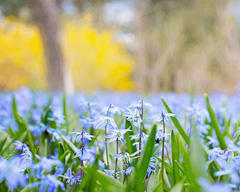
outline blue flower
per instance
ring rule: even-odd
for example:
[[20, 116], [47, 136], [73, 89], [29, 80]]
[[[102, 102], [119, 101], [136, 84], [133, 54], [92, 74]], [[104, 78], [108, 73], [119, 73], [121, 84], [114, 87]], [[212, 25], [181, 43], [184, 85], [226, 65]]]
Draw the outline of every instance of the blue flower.
[[64, 175], [59, 175], [62, 177], [68, 180], [65, 182], [71, 186], [73, 184], [74, 180], [74, 175], [73, 177], [72, 172], [70, 168], [68, 168], [67, 173]]
[[114, 129], [110, 130], [110, 134], [104, 137], [109, 138], [109, 140], [105, 143], [109, 143], [117, 140], [118, 139], [120, 141], [124, 141], [124, 134], [129, 131], [131, 131], [130, 128], [126, 129]]
[[108, 112], [109, 112], [109, 115], [113, 115], [117, 114], [120, 115], [121, 114], [123, 110], [122, 109], [117, 107], [112, 104], [110, 106], [106, 107], [103, 108], [102, 113], [105, 114]]
[[90, 128], [93, 126], [92, 119], [91, 119], [88, 117], [82, 117], [82, 118], [78, 120], [79, 125], [80, 125], [84, 128], [88, 130]]
[[81, 161], [83, 161], [90, 160], [96, 153], [96, 149], [94, 148], [85, 148], [85, 146], [84, 146], [80, 149], [78, 149], [78, 153], [74, 156], [74, 158], [79, 157]]
[[105, 164], [100, 160], [99, 159], [98, 166], [99, 164], [99, 169], [105, 169]]
[[139, 154], [140, 151], [138, 151], [134, 152], [134, 153], [130, 155], [130, 154], [126, 152], [123, 154], [116, 154], [112, 156], [115, 158], [116, 160], [116, 158], [120, 160], [122, 160], [127, 164], [133, 163], [132, 162], [132, 160], [136, 158], [138, 158], [141, 156], [134, 156], [138, 154]]
[[123, 116], [127, 117], [127, 120], [133, 122], [135, 121], [138, 122], [139, 126], [141, 122], [142, 122], [140, 113], [138, 109], [137, 108], [133, 109], [129, 107], [128, 107], [126, 112], [123, 113]]
[[[147, 135], [143, 132], [142, 131], [141, 138], [141, 149], [143, 149], [148, 137], [148, 135]], [[130, 135], [131, 140], [139, 140], [140, 136], [140, 134], [136, 134], [138, 135]], [[139, 149], [139, 142], [135, 142], [134, 144], [133, 142], [133, 145], [137, 145], [137, 149]]]
[[64, 166], [61, 161], [58, 160], [48, 159], [45, 157], [42, 158], [37, 155], [36, 156], [40, 161], [32, 166], [32, 173], [36, 170], [37, 170], [36, 172], [36, 176], [37, 178], [41, 178], [42, 174], [42, 173], [45, 169], [46, 172], [51, 172], [53, 166], [63, 167]]
[[8, 161], [2, 158], [0, 160], [0, 184], [4, 179], [9, 189], [12, 190], [16, 189], [19, 185], [22, 187], [26, 186], [26, 184], [27, 184], [25, 175], [22, 173], [19, 167], [20, 158], [18, 157], [14, 157], [9, 160]]
[[34, 188], [40, 185], [39, 190], [39, 192], [43, 192], [47, 191], [52, 192], [56, 192], [59, 185], [63, 191], [64, 189], [65, 191], [65, 187], [63, 183], [58, 180], [57, 179], [55, 175], [43, 175], [41, 179], [41, 181], [36, 181], [38, 182], [33, 183], [30, 185], [30, 189]]
[[164, 135], [162, 130], [158, 130], [155, 136], [155, 138], [158, 144], [161, 140], [162, 141], [163, 138], [165, 137], [165, 138], [171, 134], [167, 133], [165, 133]]
[[108, 175], [112, 177], [114, 177], [114, 170], [103, 169], [104, 172]]
[[142, 100], [138, 100], [140, 101], [136, 104], [133, 104], [128, 107], [131, 108], [136, 109], [140, 112], [142, 109], [142, 105], [143, 103], [143, 108], [146, 109], [156, 109], [152, 106], [153, 105]]
[[90, 133], [85, 132], [85, 130], [80, 131], [82, 132], [70, 132], [68, 133], [77, 134], [76, 141], [76, 142], [80, 142], [82, 139], [82, 137], [85, 141], [85, 139], [90, 140], [92, 140], [93, 136], [94, 138], [95, 136], [88, 134]]
[[154, 122], [159, 123], [161, 122], [162, 123], [164, 119], [165, 126], [166, 125], [168, 127], [169, 127], [168, 120], [169, 122], [169, 117], [176, 117], [176, 115], [172, 113], [167, 113], [163, 112], [159, 114], [152, 117], [153, 120], [154, 118]]
[[212, 191], [221, 192], [232, 192], [232, 188], [236, 188], [237, 186], [233, 184], [223, 183], [208, 183], [210, 182], [205, 179], [201, 178], [198, 181], [198, 182], [202, 187], [204, 191], [205, 192], [214, 192]]
[[107, 116], [106, 117], [104, 116], [100, 116], [98, 120], [94, 122], [95, 129], [105, 128], [105, 126], [109, 126], [110, 129], [117, 129], [117, 125], [116, 124], [112, 118]]
[[18, 146], [15, 148], [16, 151], [21, 150], [29, 150], [28, 146], [25, 144], [19, 141], [15, 141], [14, 144], [14, 145]]
[[57, 129], [49, 128], [48, 127], [47, 132], [52, 135], [52, 137], [51, 142], [55, 142], [56, 140], [54, 139], [60, 140], [61, 139], [60, 135], [61, 135], [67, 131], [64, 129]]
[[151, 172], [154, 172], [154, 170], [158, 169], [157, 165], [154, 163], [158, 160], [154, 157], [151, 157], [148, 167], [147, 171], [147, 175], [149, 176], [153, 173]]
[[51, 121], [55, 121], [58, 127], [62, 126], [61, 125], [66, 123], [65, 118], [66, 117], [62, 114], [61, 110], [58, 110], [54, 111], [50, 113], [48, 113], [52, 116], [47, 118], [49, 119], [47, 120]]

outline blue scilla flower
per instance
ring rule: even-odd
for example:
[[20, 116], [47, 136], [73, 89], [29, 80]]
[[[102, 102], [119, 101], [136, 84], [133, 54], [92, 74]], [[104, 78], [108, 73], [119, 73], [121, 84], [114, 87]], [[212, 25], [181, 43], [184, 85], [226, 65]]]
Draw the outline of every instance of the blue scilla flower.
[[210, 152], [208, 159], [208, 160], [212, 160], [216, 161], [220, 164], [223, 162], [221, 161], [225, 161], [232, 160], [234, 157], [234, 150], [229, 148], [229, 149], [222, 150], [219, 148], [213, 148]]
[[212, 191], [221, 192], [232, 192], [232, 187], [233, 189], [237, 187], [236, 185], [227, 183], [209, 183], [209, 181], [205, 179], [201, 178], [197, 180], [199, 181], [198, 182], [201, 186], [202, 187], [204, 192], [214, 192]]
[[91, 120], [89, 117], [82, 117], [82, 118], [78, 120], [79, 125], [81, 125], [84, 129], [88, 130], [89, 129], [93, 126], [92, 118]]
[[133, 108], [128, 107], [126, 112], [123, 113], [123, 116], [127, 117], [127, 120], [132, 122], [136, 121], [134, 122], [138, 122], [139, 126], [141, 122], [142, 122], [140, 112], [137, 108], [133, 109]]
[[32, 154], [27, 145], [19, 141], [15, 141], [14, 144], [14, 145], [18, 146], [14, 149], [18, 151], [21, 150], [22, 152], [19, 159], [19, 168], [20, 170], [24, 170], [29, 167], [31, 166], [32, 162]]
[[59, 185], [63, 191], [64, 189], [65, 191], [65, 187], [64, 184], [57, 179], [55, 175], [44, 175], [41, 177], [41, 181], [37, 181], [37, 182], [31, 184], [29, 188], [31, 189], [36, 187], [39, 186], [40, 186], [39, 188], [39, 192], [46, 192], [44, 191], [52, 192], [56, 192]]
[[23, 174], [19, 168], [19, 166], [20, 158], [16, 156], [8, 160], [8, 161], [2, 158], [0, 158], [0, 183], [3, 181], [5, 181], [9, 189], [12, 190], [16, 189], [19, 186], [23, 187], [27, 184], [25, 175]]
[[203, 124], [199, 124], [198, 126], [197, 124], [197, 130], [200, 136], [200, 137], [204, 138], [204, 135], [207, 134], [209, 129], [210, 129], [210, 125]]
[[218, 171], [214, 173], [215, 176], [230, 175], [231, 181], [233, 184], [238, 185], [239, 185], [240, 181], [240, 177], [239, 175], [240, 169], [239, 165], [231, 162], [229, 162], [219, 159], [218, 162], [220, 165], [222, 169], [223, 170]]
[[117, 140], [121, 142], [124, 141], [124, 134], [129, 131], [131, 131], [130, 128], [126, 129], [114, 129], [110, 130], [110, 134], [106, 136], [105, 137], [109, 139], [106, 143], [109, 143]]
[[147, 172], [147, 176], [149, 176], [153, 173], [151, 172], [154, 172], [154, 170], [158, 169], [158, 166], [154, 163], [158, 160], [154, 157], [151, 157], [148, 167]]
[[104, 107], [102, 111], [101, 112], [101, 113], [106, 114], [108, 111], [109, 114], [107, 115], [113, 115], [117, 114], [120, 115], [121, 114], [123, 110], [121, 108], [114, 106], [116, 105], [111, 104], [110, 106]]
[[[129, 175], [134, 172], [135, 168], [133, 166], [129, 166], [126, 170], [126, 175]], [[125, 170], [124, 169], [123, 174], [125, 174]]]
[[36, 176], [37, 178], [41, 178], [42, 174], [43, 171], [50, 172], [51, 172], [53, 166], [63, 167], [64, 166], [61, 161], [57, 160], [49, 159], [45, 157], [42, 158], [37, 155], [36, 156], [39, 160], [39, 162], [33, 165], [32, 166], [32, 174], [36, 169]]
[[72, 170], [69, 168], [68, 167], [67, 173], [64, 175], [59, 175], [62, 177], [66, 179], [67, 179], [66, 184], [69, 184], [71, 186], [72, 185], [74, 181], [74, 177], [72, 173]]
[[98, 161], [99, 169], [105, 169], [105, 166], [104, 162], [103, 162], [100, 160]]
[[47, 120], [51, 121], [55, 121], [58, 127], [62, 126], [61, 125], [66, 123], [65, 118], [65, 116], [63, 115], [61, 110], [55, 110], [55, 111], [48, 113], [52, 116], [47, 118], [49, 119]]
[[155, 136], [156, 141], [158, 144], [161, 140], [162, 142], [162, 140], [165, 136], [166, 139], [170, 134], [171, 133], [166, 133], [164, 134], [162, 130], [158, 130]]
[[17, 151], [22, 150], [22, 151], [27, 150], [29, 150], [29, 147], [25, 144], [19, 141], [16, 141], [15, 140], [14, 145], [18, 146], [14, 149]]
[[136, 151], [136, 152], [130, 155], [130, 154], [126, 152], [123, 154], [116, 154], [112, 156], [115, 158], [116, 160], [116, 158], [120, 160], [122, 160], [127, 164], [133, 163], [132, 162], [132, 160], [137, 158], [141, 156], [134, 156], [138, 154], [139, 154], [140, 151]]
[[196, 125], [203, 124], [204, 124], [204, 121], [206, 118], [209, 119], [209, 115], [207, 111], [202, 105], [198, 103], [197, 105], [196, 103], [191, 106], [193, 107], [186, 107], [187, 112], [189, 119], [190, 119], [194, 118], [196, 122]]
[[112, 118], [107, 116], [106, 117], [104, 116], [100, 116], [94, 123], [95, 129], [105, 128], [105, 126], [109, 127], [111, 129], [117, 129], [117, 125], [116, 124]]
[[108, 175], [112, 177], [114, 177], [114, 170], [103, 169], [104, 172]]
[[5, 131], [6, 129], [6, 128], [0, 125], [0, 131]]
[[218, 140], [215, 134], [211, 137], [212, 136], [209, 136], [205, 137], [209, 140], [206, 144], [206, 146], [212, 145], [214, 148], [218, 146], [219, 144]]
[[162, 123], [164, 119], [164, 122], [167, 127], [169, 127], [169, 122], [168, 124], [169, 118], [170, 117], [176, 117], [176, 115], [172, 113], [167, 113], [164, 112], [160, 113], [152, 117], [151, 117], [154, 121], [156, 123]]
[[79, 157], [81, 161], [83, 161], [90, 160], [96, 153], [97, 152], [95, 148], [94, 147], [88, 148], [87, 149], [84, 145], [81, 149], [78, 149], [78, 151], [76, 155], [73, 157], [75, 158]]
[[86, 139], [90, 141], [90, 139], [91, 141], [93, 137], [94, 137], [96, 136], [91, 135], [84, 130], [80, 131], [82, 132], [69, 132], [72, 134], [77, 134], [76, 141], [76, 142], [80, 142], [83, 138], [84, 141]]
[[124, 170], [117, 172], [118, 174], [121, 173], [124, 175], [127, 174], [125, 175], [129, 175], [134, 172], [135, 168], [132, 166], [127, 166], [129, 167], [125, 170]]
[[149, 103], [142, 100], [138, 100], [140, 101], [136, 104], [132, 104], [128, 107], [139, 110], [140, 112], [142, 109], [142, 105], [144, 109], [154, 109], [154, 106], [153, 108], [152, 104]]
[[57, 129], [49, 128], [48, 127], [47, 132], [52, 135], [52, 137], [51, 141], [54, 142], [57, 140], [55, 139], [59, 140], [62, 138], [59, 136], [66, 133], [66, 130], [64, 129]]
[[[142, 131], [141, 138], [141, 143], [142, 141], [141, 145], [141, 149], [143, 149], [147, 140], [148, 136], [149, 135], [147, 135], [143, 132]], [[139, 140], [140, 136], [140, 134], [136, 134], [138, 135], [130, 135], [131, 140]], [[135, 145], [136, 145], [138, 150], [139, 148], [139, 142], [136, 142], [132, 144]]]
[[40, 125], [35, 125], [29, 124], [28, 126], [30, 130], [36, 137], [40, 137], [43, 131], [44, 132], [46, 129], [47, 131], [48, 126], [47, 126], [42, 123], [38, 124]]

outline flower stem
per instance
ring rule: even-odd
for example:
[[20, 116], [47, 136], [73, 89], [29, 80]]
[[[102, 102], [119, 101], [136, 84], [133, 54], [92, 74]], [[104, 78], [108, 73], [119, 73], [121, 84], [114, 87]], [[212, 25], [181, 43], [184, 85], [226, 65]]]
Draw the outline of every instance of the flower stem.
[[[105, 146], [106, 152], [107, 166], [109, 169], [109, 162], [108, 151], [107, 138], [106, 139], [107, 133], [107, 124], [105, 127]], [[109, 112], [111, 105], [110, 103], [108, 110], [107, 111], [107, 115], [105, 116], [109, 116]]]
[[[142, 122], [143, 118], [143, 98], [141, 101], [141, 112], [140, 116], [141, 118], [140, 129], [139, 144], [139, 151], [141, 150], [141, 146], [142, 142], [141, 143], [142, 138], [142, 134], [143, 120]], [[141, 152], [139, 152], [139, 156], [140, 154], [141, 156]]]
[[126, 175], [126, 170], [128, 166], [128, 163], [126, 163], [125, 168], [123, 181], [123, 185], [125, 183]]
[[162, 191], [164, 191], [164, 150], [165, 136], [165, 126], [164, 117], [164, 113], [162, 112], [163, 127], [163, 136], [162, 151], [162, 166], [161, 170], [162, 182]]
[[[115, 163], [115, 171], [114, 178], [117, 179], [117, 174], [116, 176], [117, 168], [118, 158], [116, 158]], [[116, 149], [116, 154], [118, 154], [118, 137], [116, 141], [117, 142]]]
[[[83, 157], [84, 147], [83, 149], [84, 145], [84, 141], [83, 143], [84, 139], [84, 135], [83, 137], [84, 134], [84, 130], [82, 130], [82, 155]], [[81, 167], [85, 166], [83, 165], [83, 161], [81, 161]], [[83, 174], [84, 174], [82, 169], [81, 172], [82, 177], [83, 179]]]

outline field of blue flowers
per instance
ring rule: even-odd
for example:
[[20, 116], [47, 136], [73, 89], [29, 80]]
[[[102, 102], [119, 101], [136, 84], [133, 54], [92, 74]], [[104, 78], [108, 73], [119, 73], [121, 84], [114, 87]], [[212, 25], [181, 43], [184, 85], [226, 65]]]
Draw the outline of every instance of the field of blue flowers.
[[90, 191], [134, 191], [139, 192], [148, 191], [160, 192], [167, 191], [176, 192], [189, 191], [224, 192], [240, 190], [240, 144], [239, 140], [240, 132], [238, 128], [240, 124], [240, 102], [239, 95], [228, 96], [220, 94], [195, 96], [186, 94], [177, 95], [172, 93], [164, 94], [154, 94], [143, 97], [135, 93], [113, 93], [99, 92], [93, 95], [77, 94], [70, 96], [63, 94], [52, 95], [42, 92], [33, 92], [27, 88], [23, 88], [13, 93], [0, 93], [0, 192], [15, 191], [25, 192], [30, 191]]

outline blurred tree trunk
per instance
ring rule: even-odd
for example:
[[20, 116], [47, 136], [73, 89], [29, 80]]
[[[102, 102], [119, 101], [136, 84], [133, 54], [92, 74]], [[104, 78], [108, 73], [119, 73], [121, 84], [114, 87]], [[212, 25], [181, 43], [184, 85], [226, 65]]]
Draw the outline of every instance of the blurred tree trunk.
[[62, 51], [60, 35], [59, 24], [59, 15], [57, 2], [54, 0], [29, 0], [31, 9], [32, 9], [32, 13], [34, 21], [37, 25], [40, 31], [43, 44], [44, 48], [45, 57], [47, 68], [47, 76], [49, 87], [52, 91], [64, 90], [68, 93], [73, 93], [74, 89], [72, 77], [70, 71], [64, 62], [64, 59]]

